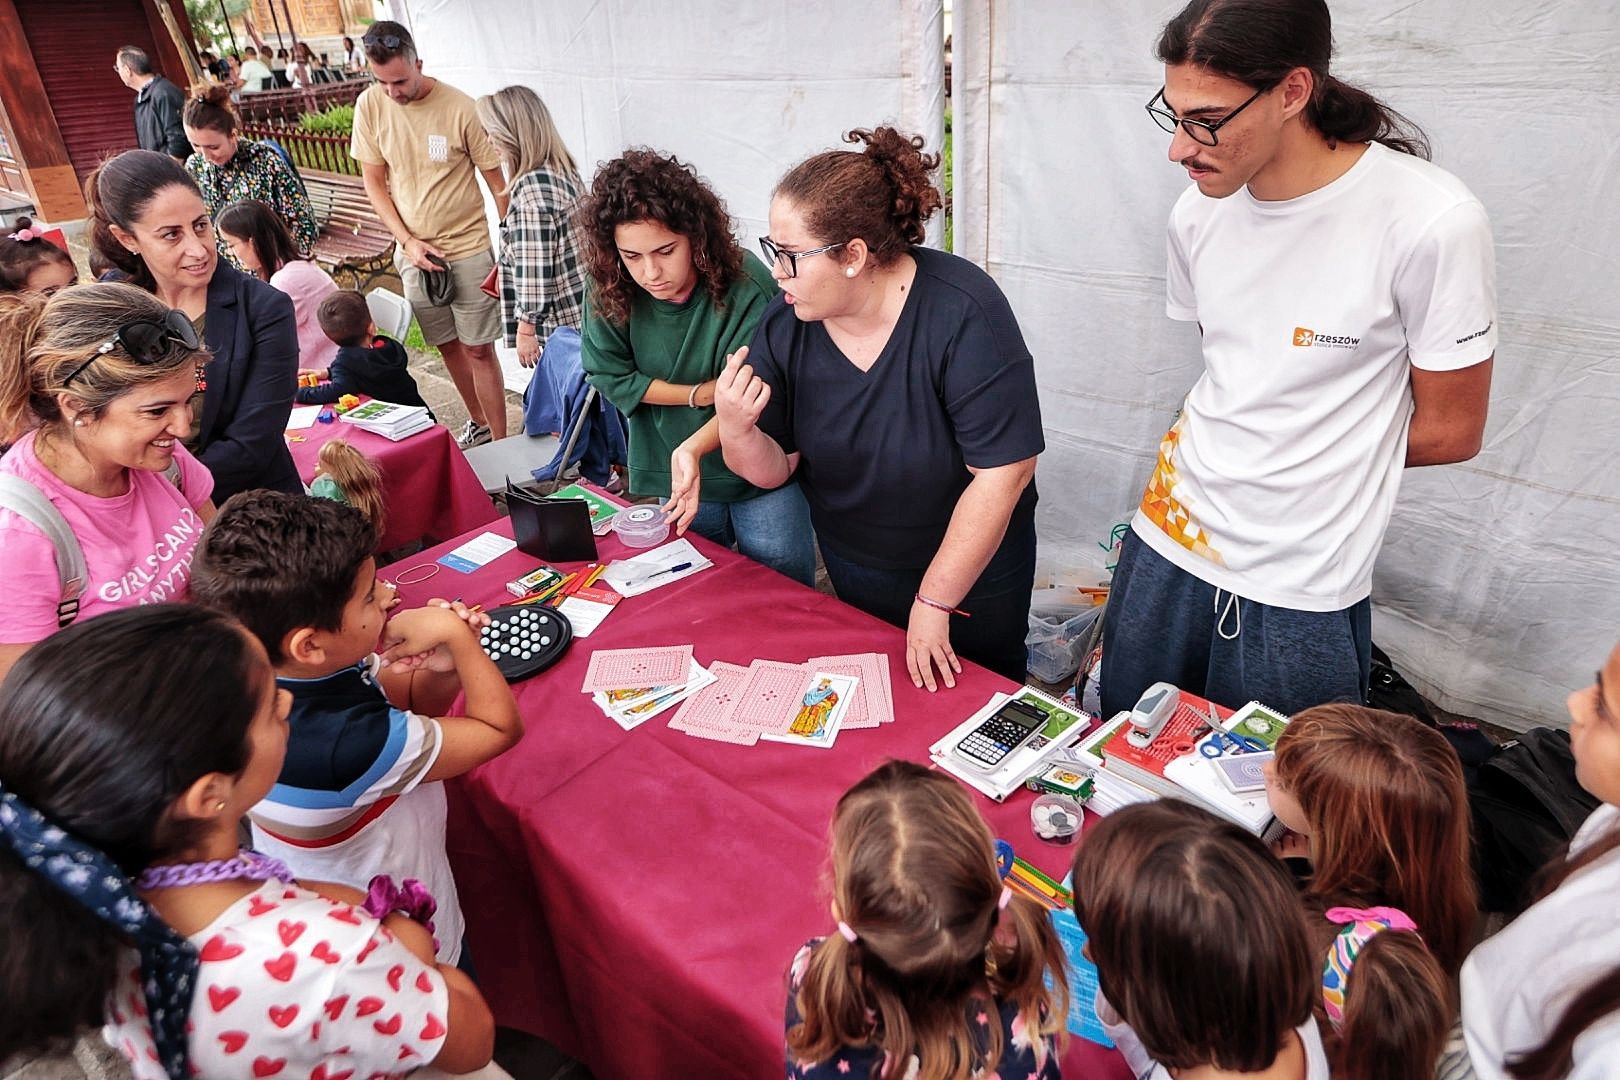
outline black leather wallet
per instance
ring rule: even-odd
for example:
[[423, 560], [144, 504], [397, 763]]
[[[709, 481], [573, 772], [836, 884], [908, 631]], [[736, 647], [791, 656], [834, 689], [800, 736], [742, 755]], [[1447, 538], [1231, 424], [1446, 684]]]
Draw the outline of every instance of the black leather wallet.
[[596, 560], [597, 554], [588, 505], [581, 499], [555, 499], [539, 496], [507, 483], [506, 498], [518, 550], [552, 563]]

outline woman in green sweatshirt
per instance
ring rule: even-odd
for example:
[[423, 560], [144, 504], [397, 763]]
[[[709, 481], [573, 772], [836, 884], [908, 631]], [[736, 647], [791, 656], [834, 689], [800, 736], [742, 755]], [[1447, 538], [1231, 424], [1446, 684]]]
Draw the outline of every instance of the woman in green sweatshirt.
[[763, 263], [743, 250], [731, 233], [731, 219], [717, 195], [690, 168], [673, 157], [639, 148], [601, 166], [576, 214], [589, 280], [581, 360], [589, 382], [629, 419], [630, 492], [663, 498], [678, 534], [689, 528], [807, 585], [813, 584], [815, 561], [808, 507], [796, 483], [768, 491], [749, 484], [724, 466], [713, 408], [715, 383], [728, 354], [748, 344], [777, 286]]

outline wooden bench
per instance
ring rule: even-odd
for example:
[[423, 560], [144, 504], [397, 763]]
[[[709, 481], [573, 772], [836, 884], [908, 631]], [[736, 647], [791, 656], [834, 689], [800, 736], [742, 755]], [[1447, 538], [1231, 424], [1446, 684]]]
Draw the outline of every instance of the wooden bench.
[[320, 230], [312, 252], [315, 262], [325, 268], [340, 285], [364, 291], [378, 279], [393, 272], [393, 237], [374, 212], [360, 177], [307, 169], [303, 178]]

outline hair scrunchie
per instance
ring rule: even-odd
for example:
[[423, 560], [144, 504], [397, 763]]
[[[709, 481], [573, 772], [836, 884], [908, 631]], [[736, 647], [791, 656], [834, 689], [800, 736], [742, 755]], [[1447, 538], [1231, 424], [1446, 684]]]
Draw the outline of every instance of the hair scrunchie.
[[1325, 1012], [1336, 1030], [1342, 1025], [1349, 977], [1357, 955], [1375, 936], [1385, 931], [1416, 932], [1417, 926], [1406, 913], [1396, 908], [1379, 906], [1366, 909], [1339, 907], [1328, 909], [1324, 916], [1331, 922], [1344, 925], [1328, 950], [1322, 973], [1322, 995]]
[[141, 983], [157, 1053], [166, 1073], [176, 1080], [190, 1077], [187, 1025], [200, 963], [196, 947], [170, 927], [136, 894], [133, 883], [107, 855], [57, 826], [13, 793], [0, 786], [0, 836], [30, 871], [39, 875], [90, 913], [131, 939], [139, 951]]

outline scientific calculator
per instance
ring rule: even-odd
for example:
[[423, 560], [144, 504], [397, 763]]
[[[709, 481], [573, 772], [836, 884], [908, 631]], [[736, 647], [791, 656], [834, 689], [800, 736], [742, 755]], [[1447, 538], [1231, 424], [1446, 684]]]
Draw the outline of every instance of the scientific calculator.
[[1046, 723], [1048, 717], [1044, 712], [1021, 701], [1009, 700], [958, 742], [954, 752], [970, 765], [982, 771], [993, 771], [1010, 754], [1021, 746]]

